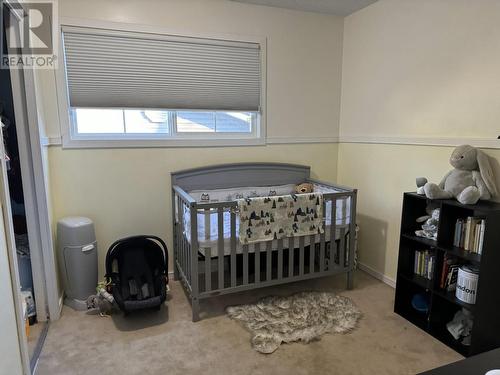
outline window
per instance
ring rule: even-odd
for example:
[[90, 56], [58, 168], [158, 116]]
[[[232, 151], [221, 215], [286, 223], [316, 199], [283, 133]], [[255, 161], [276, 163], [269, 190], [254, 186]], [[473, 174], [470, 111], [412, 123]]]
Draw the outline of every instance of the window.
[[193, 136], [204, 137], [225, 137], [229, 136], [240, 137], [251, 137], [255, 135], [256, 125], [258, 114], [254, 112], [226, 111], [175, 111], [140, 109], [128, 109], [72, 108], [71, 113], [73, 132], [73, 139], [134, 139], [138, 134], [143, 138], [163, 139], [164, 137], [185, 139]]
[[64, 70], [63, 74], [67, 106], [69, 113], [69, 130], [65, 144], [86, 147], [96, 140], [105, 147], [104, 141], [112, 141], [114, 147], [121, 141], [140, 141], [147, 147], [147, 140], [172, 144], [178, 141], [199, 143], [223, 140], [222, 144], [245, 144], [263, 140], [263, 67], [262, 42], [247, 42], [172, 36], [167, 35], [70, 26], [63, 26]]

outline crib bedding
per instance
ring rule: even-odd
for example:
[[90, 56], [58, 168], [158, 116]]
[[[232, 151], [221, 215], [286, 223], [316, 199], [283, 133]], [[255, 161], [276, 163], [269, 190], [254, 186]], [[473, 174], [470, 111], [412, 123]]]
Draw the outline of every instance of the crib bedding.
[[[192, 197], [199, 202], [212, 202], [229, 201], [249, 197], [283, 195], [293, 192], [295, 185], [282, 185], [278, 186], [256, 187], [244, 187], [235, 189], [199, 190], [188, 192]], [[216, 257], [218, 254], [218, 215], [215, 210], [198, 213], [197, 221], [198, 223], [198, 234], [199, 250], [204, 256], [209, 248], [211, 257]], [[336, 232], [335, 236], [337, 239], [347, 232], [350, 222], [350, 198], [337, 200], [336, 215]], [[227, 255], [231, 254], [230, 238], [231, 233], [230, 226], [230, 212], [226, 211], [223, 214], [224, 254]], [[332, 200], [326, 200], [325, 207], [325, 240], [330, 241], [331, 212], [332, 204]], [[335, 193], [341, 191], [319, 185], [315, 185], [314, 192], [329, 193]], [[190, 219], [189, 210], [186, 206], [183, 217], [184, 221], [184, 228], [190, 228]], [[242, 253], [243, 246], [237, 237], [236, 253]], [[272, 240], [270, 245], [274, 251], [278, 248], [278, 240]], [[239, 227], [239, 215], [236, 215], [236, 234], [238, 237]], [[255, 252], [255, 244], [248, 244], [248, 252]], [[304, 236], [304, 245], [308, 247], [310, 240], [310, 236]], [[186, 230], [184, 234], [189, 242], [191, 242], [190, 230]], [[268, 243], [264, 242], [259, 245], [263, 251]], [[320, 235], [315, 235], [315, 243], [320, 242]], [[288, 240], [285, 239], [284, 246], [288, 247]], [[295, 239], [295, 246], [298, 246], [298, 239]]]
[[[245, 198], [272, 196], [291, 194], [293, 193], [296, 185], [291, 184], [286, 185], [255, 187], [244, 187], [228, 189], [200, 190], [193, 190], [188, 192], [191, 197], [200, 203], [230, 202]], [[350, 223], [350, 198], [346, 198], [337, 200], [336, 215], [336, 223], [339, 225]], [[338, 193], [343, 191], [318, 184], [313, 184], [314, 188], [314, 192], [325, 194], [330, 193]], [[190, 220], [189, 209], [186, 207], [184, 211], [184, 228], [190, 228], [189, 224]], [[329, 221], [331, 216], [331, 200], [326, 200], [326, 220]], [[217, 236], [217, 225], [212, 225], [209, 237]], [[198, 214], [198, 225], [205, 220], [206, 213], [205, 214]], [[218, 214], [214, 210], [211, 214], [216, 219]], [[229, 213], [225, 213], [225, 220], [226, 220], [226, 214], [229, 218]]]
[[243, 244], [247, 244], [291, 237], [304, 236], [314, 234], [320, 234], [324, 232], [323, 223], [323, 195], [320, 193], [312, 193], [283, 195], [271, 197], [261, 197], [241, 199], [237, 200], [239, 216], [239, 228], [238, 235], [239, 241]]

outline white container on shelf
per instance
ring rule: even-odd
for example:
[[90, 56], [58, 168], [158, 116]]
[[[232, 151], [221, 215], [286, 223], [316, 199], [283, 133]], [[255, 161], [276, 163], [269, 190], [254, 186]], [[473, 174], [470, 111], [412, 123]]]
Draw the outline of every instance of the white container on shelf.
[[458, 273], [456, 291], [456, 298], [466, 303], [475, 304], [476, 300], [477, 290], [479, 275], [478, 270], [470, 266], [463, 266], [459, 268]]

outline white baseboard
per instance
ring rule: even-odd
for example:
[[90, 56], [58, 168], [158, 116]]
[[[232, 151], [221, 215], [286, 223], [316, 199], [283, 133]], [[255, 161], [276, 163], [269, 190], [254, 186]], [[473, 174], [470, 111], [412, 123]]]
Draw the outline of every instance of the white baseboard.
[[358, 265], [359, 269], [367, 273], [377, 279], [392, 287], [393, 288], [395, 288], [396, 284], [396, 280], [393, 279], [370, 267], [362, 263], [358, 262]]

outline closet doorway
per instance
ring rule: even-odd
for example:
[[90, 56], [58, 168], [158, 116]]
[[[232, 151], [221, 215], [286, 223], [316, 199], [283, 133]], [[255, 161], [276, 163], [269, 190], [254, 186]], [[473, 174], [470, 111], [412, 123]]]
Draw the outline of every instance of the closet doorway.
[[[8, 228], [8, 252], [13, 290], [16, 295], [16, 315], [18, 322], [18, 335], [24, 363], [30, 363], [25, 373], [33, 373], [48, 327], [48, 322], [59, 318], [62, 300], [59, 292], [48, 204], [48, 191], [46, 183], [46, 150], [42, 143], [36, 99], [34, 71], [29, 68], [10, 69], [2, 67], [0, 74], [1, 87], [0, 92], [0, 118], [2, 122], [2, 152], [3, 216]], [[2, 43], [9, 53], [22, 53], [10, 45], [14, 40], [14, 45], [20, 45], [21, 14], [16, 20], [17, 13], [9, 12], [9, 3], [3, 3]]]
[[33, 245], [37, 243], [33, 238], [35, 234], [28, 230], [28, 217], [26, 204], [29, 202], [25, 197], [23, 185], [23, 176], [25, 171], [21, 169], [21, 161], [12, 94], [12, 88], [9, 69], [0, 69], [0, 81], [3, 83], [0, 88], [0, 119], [2, 124], [3, 146], [3, 153], [6, 182], [8, 188], [7, 193], [10, 206], [10, 213], [14, 239], [13, 244], [14, 250], [11, 256], [15, 257], [17, 264], [22, 310], [30, 360], [36, 361], [37, 351], [41, 346], [48, 316], [46, 305], [45, 286], [43, 280], [43, 275], [38, 265], [40, 261], [37, 253], [32, 248], [30, 238], [31, 236]]

